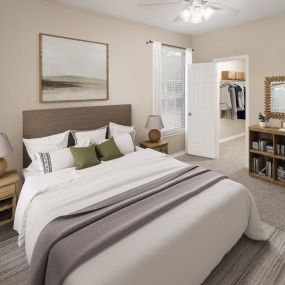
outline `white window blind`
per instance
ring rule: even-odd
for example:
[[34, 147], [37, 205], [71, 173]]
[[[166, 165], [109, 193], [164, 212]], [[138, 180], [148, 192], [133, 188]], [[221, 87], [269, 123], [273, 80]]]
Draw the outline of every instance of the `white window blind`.
[[164, 46], [162, 44], [161, 51], [161, 60], [160, 81], [159, 112], [162, 118], [165, 127], [163, 131], [164, 134], [169, 134], [184, 131], [185, 127], [185, 50], [181, 49]]

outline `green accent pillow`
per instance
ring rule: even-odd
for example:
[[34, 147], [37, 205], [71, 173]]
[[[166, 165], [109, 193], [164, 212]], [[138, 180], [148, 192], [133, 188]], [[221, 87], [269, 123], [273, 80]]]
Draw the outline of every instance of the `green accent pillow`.
[[101, 160], [106, 161], [121, 157], [124, 155], [120, 152], [120, 151], [115, 143], [115, 142], [113, 137], [108, 140], [98, 145], [96, 145], [96, 149], [97, 153]]
[[92, 145], [88, 147], [70, 147], [70, 150], [73, 156], [76, 168], [78, 170], [86, 168], [100, 164], [100, 161], [97, 156], [96, 152], [95, 145]]

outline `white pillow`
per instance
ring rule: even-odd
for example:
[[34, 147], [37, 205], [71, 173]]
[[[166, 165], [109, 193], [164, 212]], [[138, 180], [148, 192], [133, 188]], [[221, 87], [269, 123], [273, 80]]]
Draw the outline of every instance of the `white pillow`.
[[24, 178], [25, 179], [26, 179], [30, 176], [34, 176], [42, 174], [41, 173], [39, 169], [39, 165], [37, 159], [34, 159], [28, 167], [23, 169], [22, 171]]
[[114, 137], [115, 144], [116, 144], [122, 154], [126, 154], [131, 153], [135, 151], [135, 146], [134, 144], [132, 135], [128, 133], [126, 133]]
[[75, 166], [74, 165], [74, 161], [73, 157], [69, 148], [64, 148], [66, 149], [62, 149], [51, 152], [44, 152], [46, 153], [40, 152], [35, 154], [38, 162], [39, 168], [42, 173], [48, 173]]
[[109, 124], [109, 136], [107, 137], [111, 138], [112, 136], [115, 137], [121, 134], [130, 133], [134, 132], [133, 133], [133, 139], [135, 135], [135, 130], [134, 126], [127, 126], [121, 125], [111, 122]]
[[68, 144], [68, 140], [70, 131], [67, 131], [62, 133], [45, 137], [32, 139], [23, 139], [26, 149], [31, 160], [35, 160], [35, 153], [42, 152], [48, 152], [66, 148]]
[[99, 129], [88, 131], [72, 131], [72, 134], [74, 138], [75, 144], [78, 147], [87, 147], [93, 144], [98, 144], [103, 140], [106, 138], [107, 128], [107, 126], [104, 127]]

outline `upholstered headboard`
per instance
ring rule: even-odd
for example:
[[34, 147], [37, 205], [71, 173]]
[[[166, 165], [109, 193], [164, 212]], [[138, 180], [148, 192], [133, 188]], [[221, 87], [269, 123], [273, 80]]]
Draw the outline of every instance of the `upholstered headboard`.
[[[110, 121], [124, 125], [131, 125], [131, 105], [128, 104], [124, 105], [95, 106], [89, 107], [66, 108], [54, 109], [47, 109], [23, 111], [23, 138], [35, 138], [47, 136], [70, 130], [92, 130], [107, 125]], [[24, 145], [23, 152], [23, 168], [27, 167], [31, 162]], [[72, 145], [72, 140], [70, 137], [70, 145]]]

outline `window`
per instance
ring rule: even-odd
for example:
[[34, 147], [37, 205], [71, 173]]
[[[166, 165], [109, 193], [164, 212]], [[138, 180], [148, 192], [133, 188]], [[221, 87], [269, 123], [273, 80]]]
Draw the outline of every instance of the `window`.
[[163, 131], [165, 135], [184, 131], [185, 127], [185, 50], [166, 46], [162, 45], [160, 55], [160, 83], [158, 105], [159, 103], [159, 112], [162, 118], [165, 127]]

